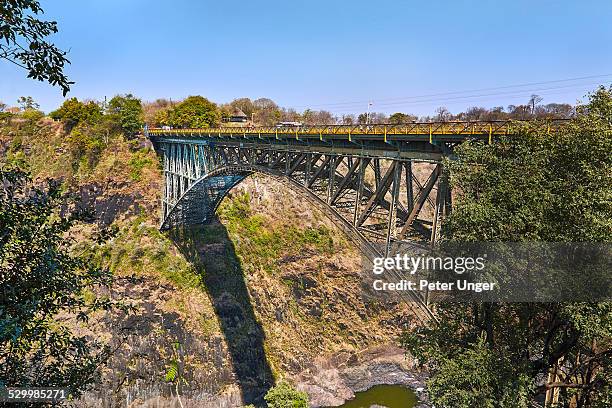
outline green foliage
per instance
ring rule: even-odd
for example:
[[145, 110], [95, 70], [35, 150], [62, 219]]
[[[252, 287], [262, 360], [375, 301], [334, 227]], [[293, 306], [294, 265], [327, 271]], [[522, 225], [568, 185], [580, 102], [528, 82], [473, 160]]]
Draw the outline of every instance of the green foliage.
[[612, 171], [610, 125], [611, 92], [602, 88], [592, 95], [590, 104], [578, 108], [581, 114], [563, 131], [550, 135], [535, 134], [527, 127], [521, 135], [503, 138], [490, 146], [479, 143], [466, 143], [455, 150], [460, 160], [448, 160], [445, 165], [450, 169], [451, 185], [461, 194], [445, 227], [446, 235], [460, 241], [525, 241], [534, 240], [560, 242], [578, 242], [582, 241], [605, 242], [610, 240], [612, 229]]
[[170, 115], [171, 109], [169, 108], [164, 108], [157, 111], [154, 116], [153, 121], [151, 124], [154, 127], [158, 127], [165, 126], [169, 125], [170, 121]]
[[247, 192], [233, 196], [230, 200], [223, 201], [219, 209], [219, 216], [224, 222], [231, 237], [236, 237], [235, 241], [241, 252], [250, 254], [249, 261], [252, 265], [270, 272], [275, 272], [278, 258], [297, 255], [307, 249], [322, 253], [331, 254], [339, 245], [334, 242], [332, 231], [325, 226], [311, 227], [297, 227], [293, 225], [272, 225], [262, 216], [258, 214], [253, 214], [250, 205], [250, 196]]
[[137, 275], [146, 275], [154, 271], [180, 288], [196, 288], [201, 286], [201, 277], [196, 272], [193, 266], [181, 257], [174, 255], [172, 242], [153, 225], [146, 224], [144, 215], [135, 218], [128, 224], [119, 226], [119, 231], [114, 240], [101, 246], [96, 253], [97, 262], [106, 267], [115, 274], [124, 274], [129, 273]]
[[87, 170], [91, 170], [96, 165], [100, 158], [101, 154], [105, 147], [104, 141], [91, 133], [81, 128], [75, 128], [69, 135], [67, 139], [72, 160], [72, 166], [75, 171], [79, 169], [86, 171]]
[[31, 123], [35, 123], [37, 122], [44, 117], [44, 113], [38, 110], [34, 109], [28, 109], [20, 113], [21, 118], [25, 119], [29, 122]]
[[154, 162], [149, 151], [147, 150], [140, 150], [132, 155], [128, 163], [130, 170], [130, 178], [135, 181], [140, 181], [142, 176], [142, 169], [153, 164]]
[[168, 112], [168, 124], [177, 128], [205, 128], [218, 126], [220, 124], [221, 116], [220, 112], [216, 104], [201, 96], [190, 96]]
[[412, 121], [414, 121], [418, 118], [416, 116], [398, 112], [393, 114], [389, 117], [389, 122], [395, 124], [403, 124], [408, 123]]
[[65, 52], [45, 40], [45, 38], [57, 32], [57, 23], [40, 20], [35, 17], [43, 12], [39, 2], [35, 0], [14, 0], [9, 2], [4, 2], [0, 8], [0, 19], [3, 23], [0, 32], [0, 57], [12, 62], [28, 71], [28, 77], [41, 81], [46, 81], [53, 85], [61, 86], [64, 96], [68, 93], [71, 83], [63, 72], [64, 64], [69, 63]]
[[108, 114], [112, 119], [116, 125], [124, 134], [128, 138], [135, 136], [141, 129], [144, 125], [144, 118], [142, 106], [140, 99], [136, 98], [130, 94], [123, 95], [117, 95], [111, 99], [108, 105]]
[[102, 111], [98, 104], [92, 101], [84, 103], [75, 98], [71, 98], [64, 101], [64, 102], [60, 108], [50, 113], [49, 116], [54, 119], [62, 121], [68, 130], [71, 129], [80, 123], [85, 123], [94, 124], [100, 121], [102, 117]]
[[178, 369], [179, 371], [178, 363], [176, 360], [172, 360], [167, 366], [165, 377], [165, 381], [170, 382], [174, 382], [178, 375]]
[[25, 111], [28, 110], [37, 110], [40, 106], [39, 104], [35, 102], [33, 98], [30, 96], [22, 96], [18, 98], [17, 102], [21, 107], [21, 109]]
[[85, 323], [92, 312], [102, 309], [107, 310], [119, 305], [106, 297], [92, 296], [97, 287], [108, 287], [112, 282], [112, 277], [108, 271], [95, 267], [90, 257], [73, 253], [74, 236], [71, 232], [76, 223], [90, 218], [83, 212], [60, 211], [61, 207], [73, 208], [74, 204], [62, 191], [58, 183], [47, 181], [42, 188], [34, 186], [26, 174], [18, 170], [1, 169], [0, 182], [3, 186], [0, 196], [0, 292], [0, 386], [64, 386], [69, 388], [72, 395], [77, 396], [94, 381], [99, 365], [108, 357], [108, 350], [99, 342], [72, 333], [65, 322], [65, 314], [76, 316], [77, 321]]
[[[402, 343], [420, 362], [430, 367], [429, 396], [438, 407], [527, 407], [529, 402], [547, 390], [540, 382], [555, 366], [559, 377], [556, 385], [560, 390], [560, 403], [577, 407], [605, 406], [610, 400], [612, 377], [609, 368], [612, 361], [612, 302], [599, 303], [482, 303], [468, 304], [442, 303], [435, 306], [439, 323], [404, 334]], [[446, 162], [452, 184], [457, 194], [453, 211], [443, 226], [446, 241], [469, 242], [482, 241], [609, 242], [612, 235], [612, 127], [612, 89], [601, 88], [591, 96], [589, 104], [578, 108], [579, 115], [562, 131], [553, 135], [539, 134], [527, 126], [519, 136], [503, 138], [494, 144], [466, 143], [456, 149], [457, 159]]]
[[[507, 407], [525, 407], [528, 401], [526, 397], [533, 387], [533, 382], [513, 366], [511, 361], [503, 360], [487, 347], [484, 336], [468, 348], [451, 357], [441, 356], [439, 360], [436, 374], [428, 384], [428, 390], [431, 396], [431, 404], [442, 407], [475, 407], [484, 408]], [[503, 383], [510, 377], [514, 380], [508, 384]]]
[[0, 121], [2, 121], [14, 117], [14, 114], [10, 112], [0, 112]]
[[309, 406], [307, 393], [295, 390], [289, 383], [282, 381], [268, 391], [264, 397], [267, 404], [268, 408], [308, 408]]
[[166, 372], [164, 378], [166, 382], [170, 382], [174, 384], [176, 395], [179, 400], [179, 404], [181, 407], [183, 406], [180, 400], [180, 384], [187, 384], [187, 382], [183, 376], [181, 368], [183, 365], [181, 349], [181, 345], [180, 342], [174, 342], [172, 345], [172, 357], [166, 367]]

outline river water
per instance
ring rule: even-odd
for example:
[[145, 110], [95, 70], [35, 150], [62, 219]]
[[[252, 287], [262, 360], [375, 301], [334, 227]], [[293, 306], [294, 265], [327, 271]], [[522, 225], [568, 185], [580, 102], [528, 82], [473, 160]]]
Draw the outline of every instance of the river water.
[[417, 398], [413, 391], [403, 386], [395, 385], [377, 385], [365, 391], [355, 393], [355, 398], [346, 402], [338, 408], [369, 408], [373, 405], [377, 405], [389, 408], [411, 408], [415, 406], [417, 402]]

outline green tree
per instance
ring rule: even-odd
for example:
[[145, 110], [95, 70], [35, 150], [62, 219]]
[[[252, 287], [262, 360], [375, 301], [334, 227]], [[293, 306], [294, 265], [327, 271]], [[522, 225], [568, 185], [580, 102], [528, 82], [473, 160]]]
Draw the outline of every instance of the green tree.
[[96, 103], [92, 101], [84, 103], [73, 97], [65, 101], [60, 108], [50, 113], [49, 116], [54, 119], [62, 121], [69, 130], [82, 122], [93, 124], [97, 123], [102, 117], [102, 112], [100, 106]]
[[144, 125], [144, 118], [141, 100], [130, 94], [118, 95], [112, 98], [108, 105], [108, 116], [113, 119], [118, 129], [123, 132], [125, 136], [129, 138], [132, 137], [138, 133]]
[[20, 96], [17, 101], [19, 105], [20, 105], [22, 110], [36, 110], [39, 108], [39, 104], [35, 102], [33, 98], [30, 96]]
[[179, 128], [206, 128], [219, 126], [221, 118], [221, 114], [216, 104], [201, 96], [189, 96], [168, 113], [168, 119], [171, 126]]
[[255, 110], [254, 115], [254, 120], [257, 124], [265, 126], [269, 126], [273, 125], [281, 119], [282, 113], [280, 109], [276, 103], [270, 99], [266, 98], [260, 98], [253, 101], [253, 105]]
[[57, 85], [61, 87], [65, 96], [70, 89], [71, 83], [63, 72], [65, 64], [69, 62], [64, 52], [45, 39], [49, 36], [58, 32], [57, 23], [53, 21], [45, 21], [37, 18], [43, 11], [38, 1], [32, 0], [14, 0], [10, 1], [3, 1], [0, 5], [0, 57], [13, 63], [27, 70], [29, 78], [48, 82], [52, 85]]
[[169, 108], [164, 108], [166, 109], [161, 109], [156, 112], [152, 121], [151, 124], [153, 127], [157, 127], [166, 126], [170, 124], [170, 115], [171, 109]]
[[236, 108], [241, 110], [250, 118], [252, 114], [255, 110], [255, 107], [253, 103], [250, 98], [237, 98], [239, 99], [235, 99], [229, 104], [232, 108], [236, 109]]
[[72, 395], [76, 397], [95, 380], [99, 367], [108, 356], [108, 349], [98, 341], [74, 334], [66, 323], [66, 315], [73, 315], [78, 322], [87, 322], [91, 312], [103, 309], [108, 310], [118, 305], [107, 297], [97, 296], [94, 292], [100, 287], [108, 287], [113, 280], [110, 272], [96, 267], [90, 256], [75, 252], [73, 229], [78, 222], [91, 219], [87, 212], [66, 210], [76, 206], [57, 182], [50, 181], [35, 185], [23, 171], [12, 169], [0, 169], [0, 182], [3, 186], [0, 197], [0, 386], [49, 386], [68, 387]]
[[418, 118], [416, 116], [398, 112], [393, 114], [389, 117], [389, 121], [390, 123], [399, 124], [403, 124], [408, 123], [412, 121], [414, 121]]
[[268, 408], [308, 408], [309, 406], [307, 393], [296, 390], [285, 381], [279, 383], [268, 391], [264, 397], [267, 404]]
[[[607, 407], [612, 403], [612, 370], [612, 302], [595, 303], [475, 303], [471, 304], [441, 303], [436, 306], [438, 323], [407, 333], [402, 337], [403, 344], [418, 360], [430, 367], [429, 396], [434, 405], [444, 407], [527, 407], [529, 403], [552, 387], [560, 390], [560, 404], [576, 407]], [[447, 241], [466, 242], [489, 241], [524, 242], [610, 242], [612, 228], [612, 89], [601, 88], [590, 96], [589, 104], [578, 107], [578, 116], [561, 131], [549, 135], [525, 128], [522, 134], [504, 138], [490, 145], [476, 142], [466, 143], [456, 149], [456, 160], [447, 160], [452, 185], [457, 194], [452, 212], [444, 224], [444, 236]], [[548, 377], [551, 371], [558, 376]]]

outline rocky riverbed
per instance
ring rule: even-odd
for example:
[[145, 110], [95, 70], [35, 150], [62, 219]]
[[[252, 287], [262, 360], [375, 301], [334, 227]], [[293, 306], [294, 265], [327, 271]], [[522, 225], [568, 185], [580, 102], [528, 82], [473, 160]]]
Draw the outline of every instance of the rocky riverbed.
[[[365, 391], [374, 386], [383, 384], [392, 385], [402, 385], [415, 390], [423, 388], [426, 377], [425, 373], [419, 371], [410, 360], [405, 357], [404, 352], [401, 348], [389, 345], [370, 348], [356, 353], [344, 352], [328, 357], [318, 358], [306, 369], [293, 378], [299, 390], [308, 392], [312, 408], [341, 406], [345, 401], [354, 398], [356, 392]], [[427, 408], [428, 406], [423, 394], [419, 393], [420, 402], [417, 408]]]

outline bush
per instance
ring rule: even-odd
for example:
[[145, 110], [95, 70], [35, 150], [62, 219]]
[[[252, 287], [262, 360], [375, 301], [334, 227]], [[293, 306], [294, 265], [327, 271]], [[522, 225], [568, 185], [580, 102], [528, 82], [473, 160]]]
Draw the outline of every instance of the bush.
[[308, 408], [309, 406], [307, 393], [298, 391], [286, 382], [282, 381], [274, 387], [270, 389], [264, 397], [269, 408]]
[[81, 168], [83, 164], [88, 169], [94, 168], [100, 158], [100, 156], [105, 147], [104, 142], [98, 138], [91, 135], [87, 132], [83, 131], [79, 128], [77, 128], [72, 131], [67, 140], [69, 144], [72, 158], [72, 165], [74, 170]]
[[44, 113], [38, 110], [34, 109], [27, 109], [20, 114], [22, 118], [32, 123], [37, 122], [44, 117]]
[[146, 150], [142, 150], [135, 153], [129, 161], [128, 163], [130, 171], [130, 178], [134, 181], [140, 181], [142, 176], [142, 171], [145, 167], [153, 164], [154, 162], [153, 160]]
[[77, 98], [70, 98], [64, 102], [60, 108], [50, 113], [49, 116], [55, 120], [59, 120], [63, 122], [67, 130], [69, 130], [81, 123], [85, 123], [94, 124], [100, 121], [102, 117], [102, 112], [98, 104], [92, 101], [85, 103], [78, 101]]

